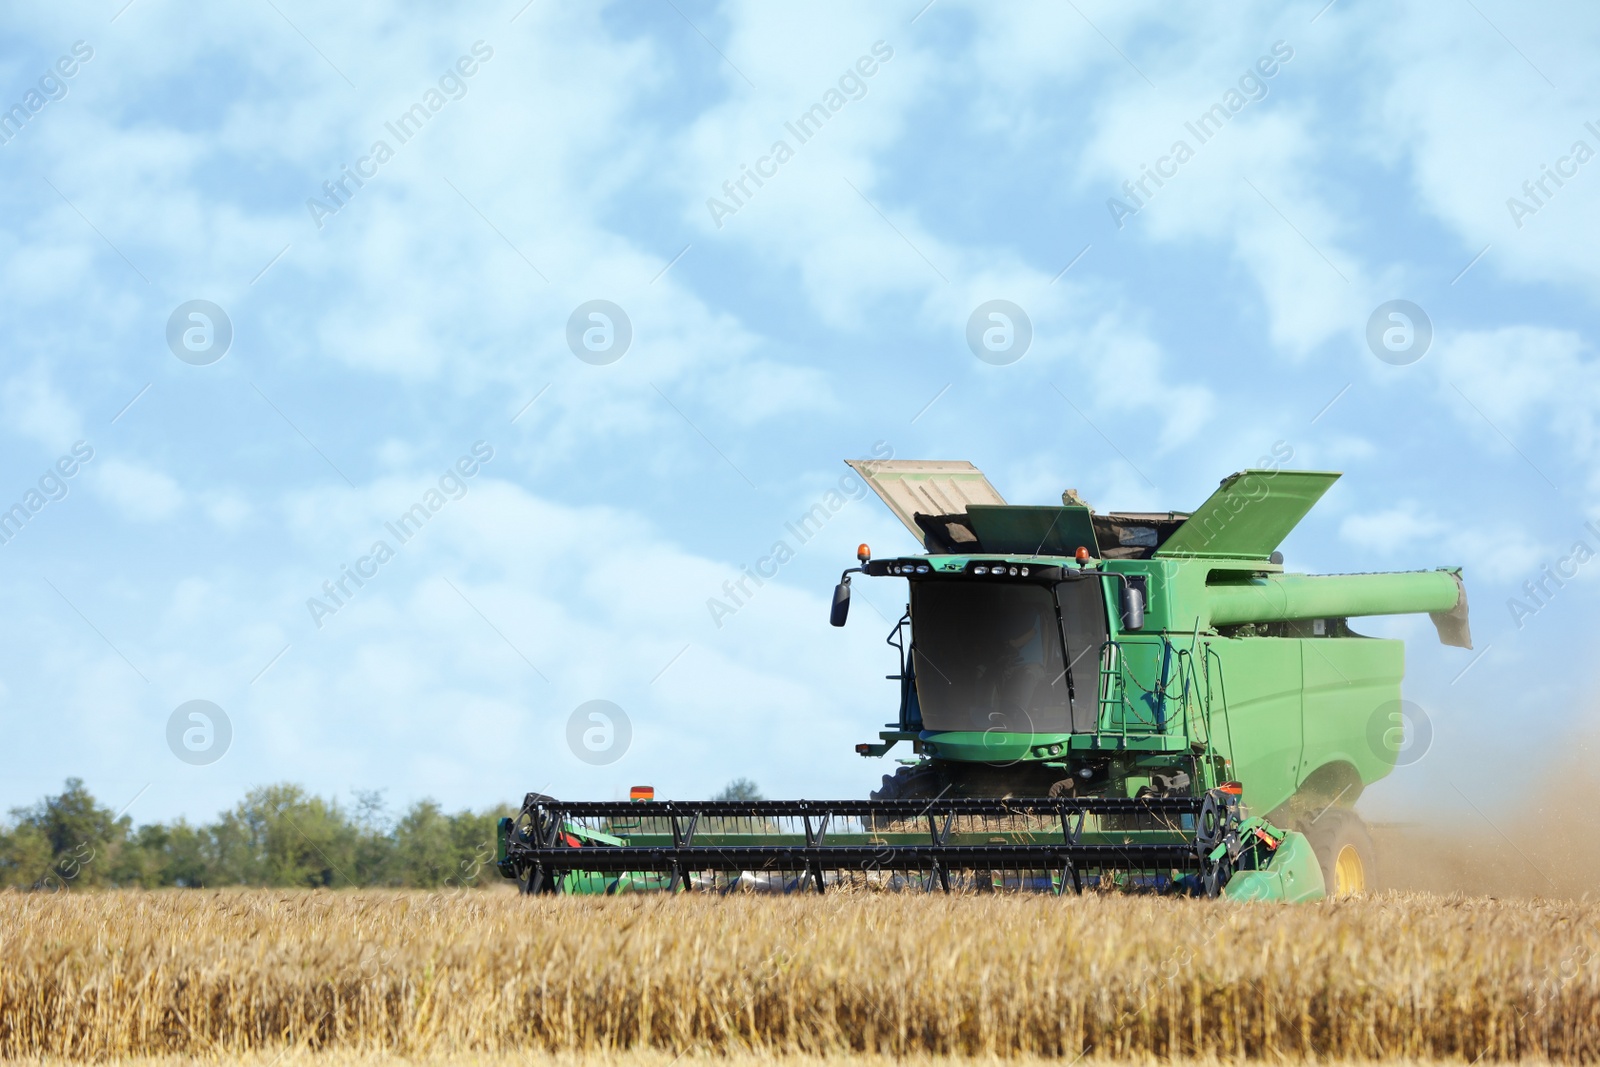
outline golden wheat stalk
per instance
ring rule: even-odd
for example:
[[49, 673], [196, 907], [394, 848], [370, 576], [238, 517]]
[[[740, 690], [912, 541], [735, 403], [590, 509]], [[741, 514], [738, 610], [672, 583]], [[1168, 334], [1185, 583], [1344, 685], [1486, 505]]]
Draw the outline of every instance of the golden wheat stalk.
[[784, 899], [743, 897], [521, 898], [509, 893], [178, 891], [0, 895], [0, 1057], [114, 1058], [157, 1054], [240, 1055], [286, 1047], [427, 1056], [520, 1051], [602, 1053], [641, 1048], [674, 1052], [1101, 1057], [1600, 1059], [1600, 906], [1582, 902], [1514, 901], [1394, 895], [1292, 908], [1128, 897], [1038, 898], [861, 894]]

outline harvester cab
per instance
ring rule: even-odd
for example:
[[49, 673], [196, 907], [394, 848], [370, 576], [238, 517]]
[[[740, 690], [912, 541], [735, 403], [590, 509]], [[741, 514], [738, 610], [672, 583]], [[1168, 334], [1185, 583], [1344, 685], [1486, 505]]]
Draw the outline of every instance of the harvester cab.
[[1230, 476], [1195, 512], [1096, 512], [1071, 489], [1057, 506], [1009, 506], [970, 462], [866, 461], [851, 463], [919, 541], [924, 553], [879, 558], [864, 544], [834, 591], [830, 622], [846, 625], [853, 579], [905, 579], [907, 609], [887, 638], [898, 660], [899, 716], [857, 753], [880, 758], [904, 743], [912, 753], [868, 800], [567, 802], [530, 792], [518, 817], [500, 822], [498, 867], [530, 892], [733, 889], [822, 891], [826, 887], [1080, 891], [1092, 887], [1294, 901], [1360, 891], [1373, 883], [1372, 844], [1351, 806], [1364, 787], [1394, 769], [1403, 643], [1360, 636], [1350, 618], [1428, 612], [1445, 644], [1471, 647], [1460, 570], [1318, 576], [1286, 573], [1277, 548], [1337, 478], [1337, 473], [1252, 469]]

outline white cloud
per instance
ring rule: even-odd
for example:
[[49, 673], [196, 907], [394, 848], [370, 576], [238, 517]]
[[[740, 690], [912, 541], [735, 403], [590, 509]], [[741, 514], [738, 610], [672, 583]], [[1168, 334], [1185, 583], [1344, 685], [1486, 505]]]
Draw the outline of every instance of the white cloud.
[[1536, 540], [1527, 529], [1500, 519], [1485, 521], [1482, 516], [1468, 511], [1446, 520], [1431, 507], [1415, 500], [1405, 500], [1391, 507], [1346, 515], [1339, 525], [1339, 535], [1345, 542], [1383, 559], [1429, 560], [1431, 566], [1464, 566], [1475, 582], [1500, 584], [1535, 568], [1556, 546]]
[[1575, 331], [1541, 326], [1519, 325], [1487, 330], [1447, 333], [1437, 342], [1437, 354], [1428, 356], [1442, 401], [1492, 449], [1498, 452], [1513, 452], [1530, 467], [1529, 477], [1558, 484], [1567, 463], [1560, 454], [1552, 455], [1547, 444], [1551, 437], [1565, 445], [1589, 485], [1600, 485], [1600, 365], [1587, 342]]
[[5, 382], [3, 401], [6, 425], [14, 432], [31, 438], [46, 449], [66, 450], [75, 441], [83, 438], [82, 416], [76, 406], [55, 384], [49, 372], [41, 362], [15, 375]]
[[1438, 519], [1422, 514], [1416, 502], [1406, 502], [1395, 507], [1376, 512], [1347, 516], [1340, 525], [1340, 535], [1353, 544], [1371, 551], [1390, 554], [1399, 549], [1408, 548], [1422, 541], [1436, 538], [1448, 528]]
[[1587, 413], [1600, 414], [1600, 364], [1590, 357], [1590, 347], [1576, 331], [1516, 324], [1491, 330], [1446, 333], [1438, 339], [1432, 363], [1443, 395], [1460, 398], [1457, 389], [1491, 421], [1508, 429], [1521, 429], [1530, 422], [1557, 424], [1574, 435], [1588, 435], [1575, 421]]
[[254, 513], [254, 507], [247, 498], [239, 494], [228, 492], [209, 494], [205, 501], [205, 509], [208, 516], [217, 526], [226, 530], [233, 531], [239, 530]]
[[[1591, 160], [1563, 188], [1546, 180], [1543, 206], [1519, 228], [1506, 204], [1512, 196], [1529, 202], [1522, 183], [1540, 179], [1580, 139], [1600, 153], [1600, 140], [1584, 124], [1600, 117], [1586, 105], [1600, 86], [1593, 64], [1582, 61], [1600, 41], [1600, 20], [1588, 5], [1566, 4], [1532, 18], [1520, 8], [1489, 4], [1482, 14], [1467, 10], [1446, 18], [1418, 11], [1333, 11], [1331, 22], [1351, 41], [1360, 40], [1379, 76], [1362, 81], [1363, 148], [1380, 160], [1409, 167], [1411, 194], [1458, 239], [1461, 267], [1486, 245], [1492, 245], [1468, 291], [1481, 292], [1484, 280], [1496, 276], [1582, 288], [1592, 297], [1600, 284], [1600, 267], [1573, 236], [1600, 227], [1600, 201], [1584, 188], [1600, 185], [1600, 171]], [[1371, 32], [1374, 18], [1384, 19], [1384, 33]]]
[[95, 491], [128, 519], [138, 522], [160, 521], [170, 517], [184, 504], [185, 494], [176, 481], [164, 472], [143, 463], [111, 457], [98, 459], [88, 474]]

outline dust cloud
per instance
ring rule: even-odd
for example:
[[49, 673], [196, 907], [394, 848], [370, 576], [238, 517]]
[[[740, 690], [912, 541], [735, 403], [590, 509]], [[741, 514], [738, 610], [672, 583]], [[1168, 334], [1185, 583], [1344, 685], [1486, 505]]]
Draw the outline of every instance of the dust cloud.
[[1539, 897], [1572, 899], [1600, 895], [1600, 770], [1584, 752], [1600, 747], [1591, 742], [1575, 745], [1568, 754], [1519, 783], [1503, 782], [1462, 795], [1455, 815], [1415, 822], [1373, 823], [1370, 828], [1377, 854], [1381, 888], [1494, 897]]

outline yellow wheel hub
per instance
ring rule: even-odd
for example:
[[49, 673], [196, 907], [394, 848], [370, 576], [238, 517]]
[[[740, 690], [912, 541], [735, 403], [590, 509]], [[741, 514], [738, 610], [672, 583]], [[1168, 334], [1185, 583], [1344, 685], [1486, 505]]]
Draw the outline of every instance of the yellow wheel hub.
[[1361, 857], [1354, 846], [1346, 844], [1339, 851], [1335, 859], [1334, 871], [1336, 896], [1344, 896], [1364, 892], [1366, 888], [1366, 874]]

